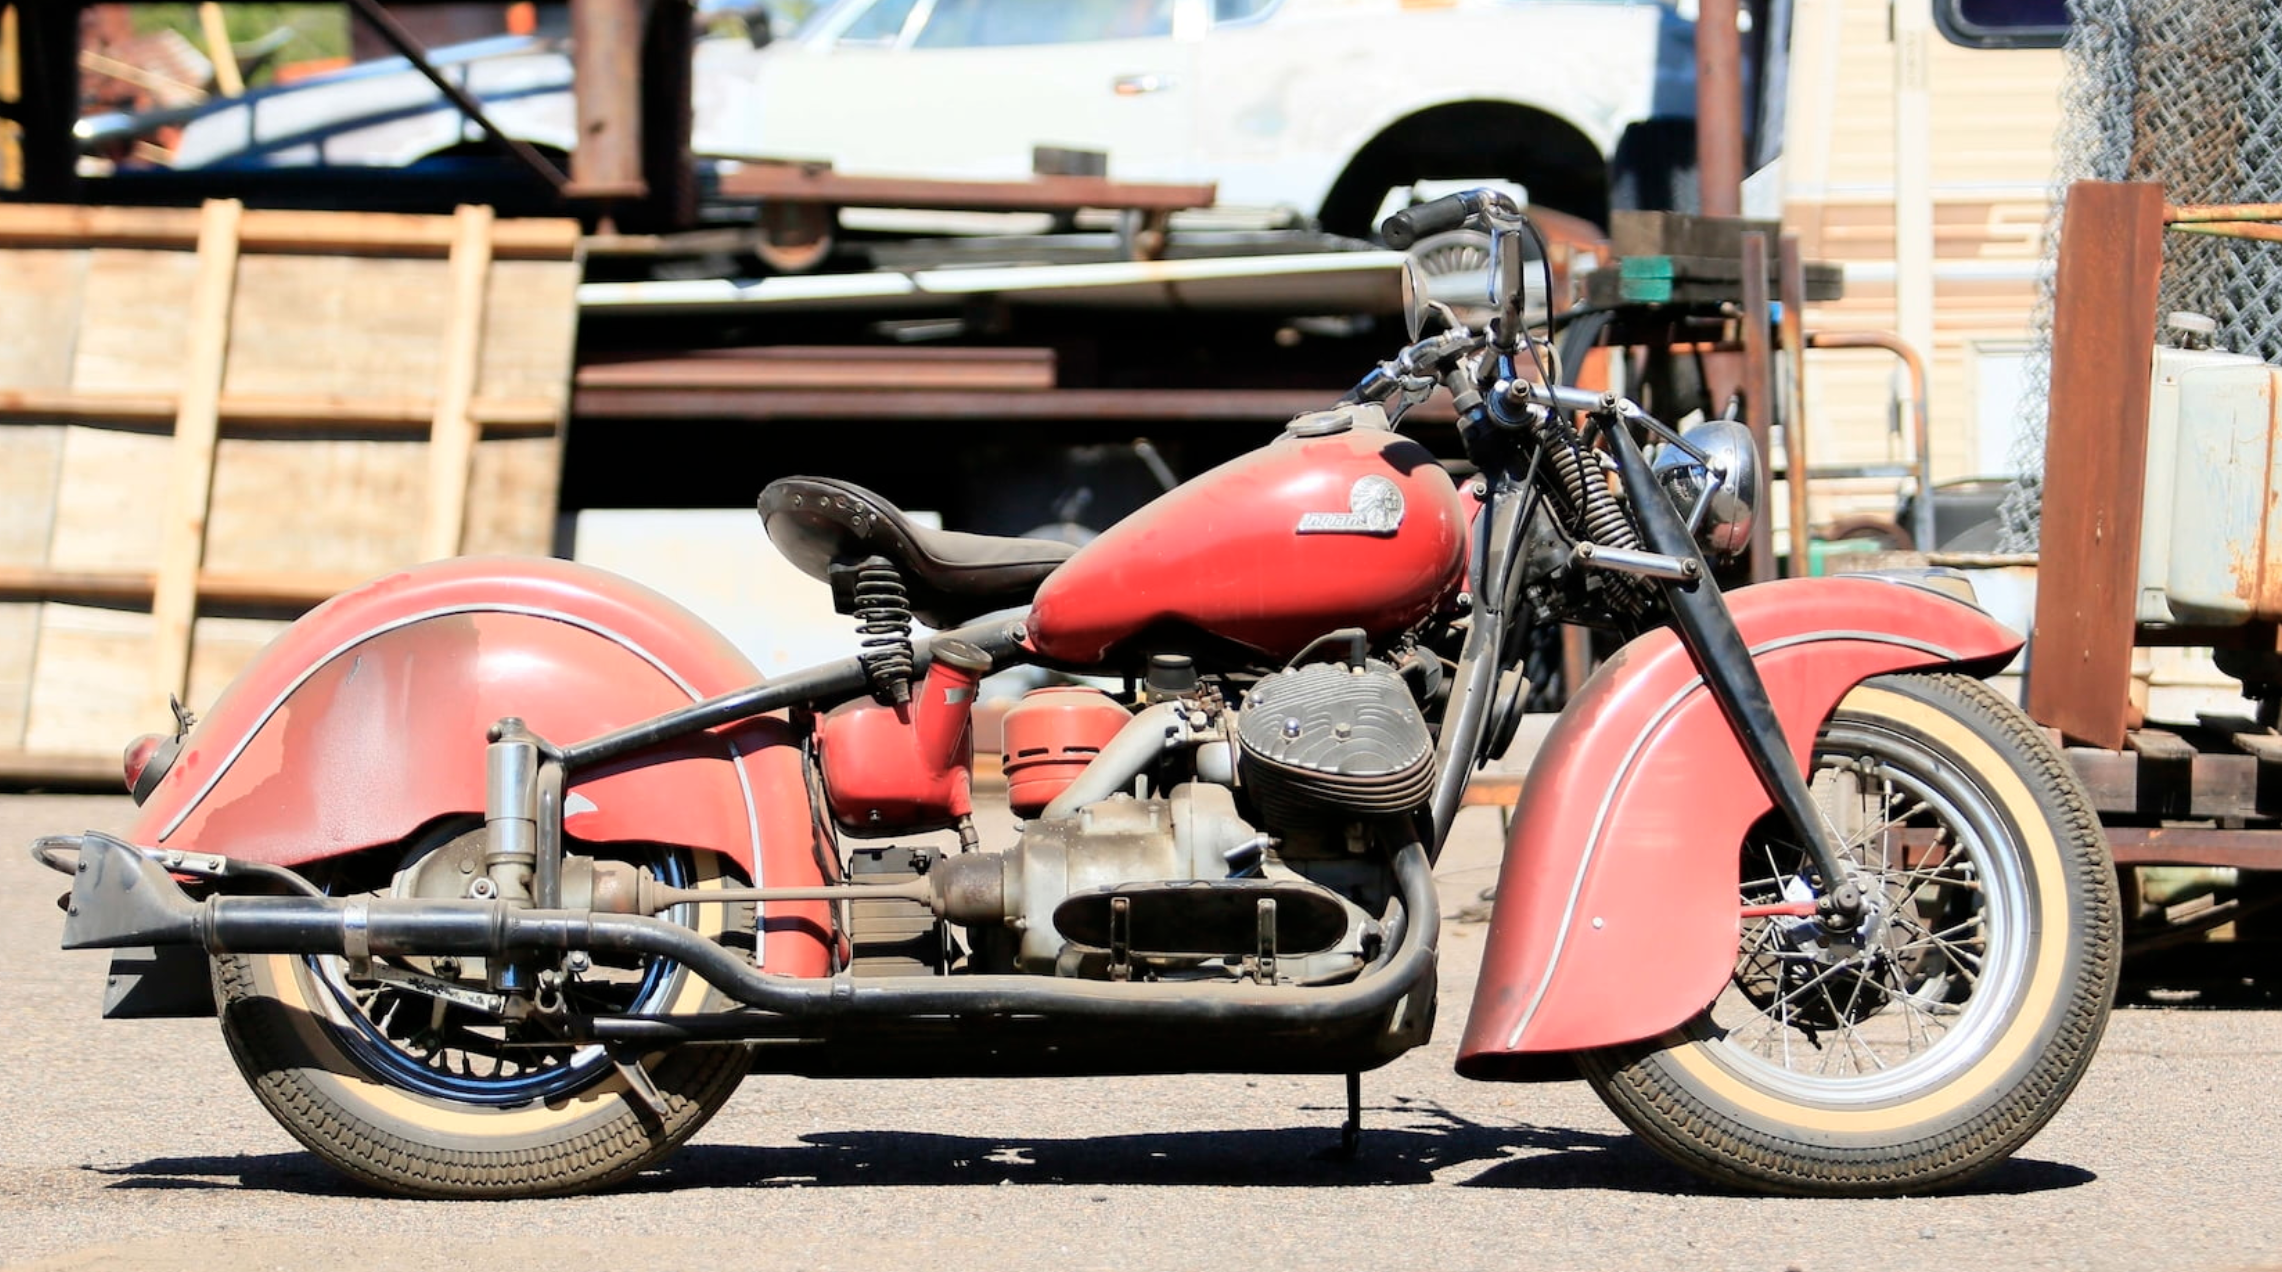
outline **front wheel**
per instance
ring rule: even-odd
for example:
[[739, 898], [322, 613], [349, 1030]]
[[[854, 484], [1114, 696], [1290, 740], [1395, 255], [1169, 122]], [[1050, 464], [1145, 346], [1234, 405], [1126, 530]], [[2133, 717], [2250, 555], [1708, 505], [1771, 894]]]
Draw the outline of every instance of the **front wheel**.
[[[1767, 1192], [1856, 1195], [1915, 1193], [1953, 1186], [2002, 1161], [2052, 1118], [2088, 1066], [2112, 1004], [2120, 956], [2115, 879], [2101, 828], [2067, 762], [2018, 710], [1977, 681], [1954, 675], [1905, 675], [1872, 680], [1850, 693], [1816, 739], [1811, 788], [1844, 849], [1868, 908], [1857, 931], [1833, 935], [1813, 919], [1779, 915], [1744, 919], [1738, 964], [1724, 993], [1692, 1022], [1658, 1039], [1581, 1054], [1583, 1073], [1619, 1118], [1669, 1158], [1712, 1179]], [[1807, 853], [1779, 830], [1751, 835], [1740, 856], [1740, 904], [1763, 907], [1808, 900], [1821, 892]]]

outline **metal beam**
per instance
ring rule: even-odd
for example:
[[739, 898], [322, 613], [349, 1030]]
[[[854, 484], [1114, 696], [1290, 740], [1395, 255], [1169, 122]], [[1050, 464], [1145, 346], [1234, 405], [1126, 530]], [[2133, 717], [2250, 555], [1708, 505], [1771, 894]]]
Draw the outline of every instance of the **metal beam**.
[[[1773, 474], [1771, 438], [1774, 405], [1768, 272], [1768, 235], [1751, 230], [1741, 235], [1741, 317], [1738, 323], [1743, 345], [1745, 419], [1753, 437], [1760, 474]], [[1778, 576], [1773, 544], [1771, 507], [1764, 507], [1753, 520], [1750, 536], [1749, 570], [1752, 583], [1767, 581]], [[1804, 552], [1802, 531], [1794, 530], [1792, 552]], [[1763, 483], [1761, 500], [1771, 505], [1772, 490], [1770, 481]]]
[[571, 181], [565, 192], [577, 197], [632, 200], [648, 195], [642, 162], [643, 135], [640, 84], [644, 5], [641, 0], [577, 0], [571, 5], [572, 49], [577, 137], [571, 156]]
[[2053, 350], [2042, 496], [2041, 565], [2026, 700], [2031, 717], [2069, 737], [2111, 749], [2122, 748], [2133, 714], [2129, 699], [2149, 394], [2163, 215], [2162, 187], [2151, 183], [2076, 182], [2067, 193], [2057, 267]]
[[1701, 0], [1695, 30], [1697, 109], [1696, 131], [1701, 213], [1712, 216], [1735, 216], [1741, 213], [1740, 189], [1743, 176], [1743, 104], [1738, 0]]

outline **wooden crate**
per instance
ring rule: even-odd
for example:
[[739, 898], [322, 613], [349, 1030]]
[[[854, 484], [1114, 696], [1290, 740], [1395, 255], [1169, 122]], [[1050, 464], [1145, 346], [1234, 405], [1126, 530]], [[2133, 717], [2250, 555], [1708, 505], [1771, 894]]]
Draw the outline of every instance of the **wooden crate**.
[[83, 774], [135, 734], [166, 727], [170, 695], [200, 709], [296, 614], [362, 579], [423, 560], [467, 552], [545, 553], [550, 548], [575, 334], [578, 232], [574, 221], [496, 221], [488, 207], [463, 207], [453, 216], [253, 211], [219, 200], [194, 211], [0, 205], [0, 777]]

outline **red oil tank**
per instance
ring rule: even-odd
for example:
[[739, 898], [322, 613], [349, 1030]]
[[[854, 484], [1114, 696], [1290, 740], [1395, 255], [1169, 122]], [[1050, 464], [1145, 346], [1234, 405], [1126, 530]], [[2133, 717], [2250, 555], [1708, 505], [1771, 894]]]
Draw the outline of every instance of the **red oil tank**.
[[1130, 712], [1103, 691], [1081, 686], [1052, 686], [1031, 691], [1004, 717], [1002, 752], [1011, 810], [1019, 817], [1035, 817], [1077, 777], [1132, 717]]
[[818, 729], [818, 750], [829, 807], [841, 827], [856, 835], [880, 834], [945, 827], [972, 812], [971, 786], [973, 743], [971, 720], [976, 685], [990, 667], [989, 658], [957, 641], [935, 641], [933, 663], [907, 703], [890, 706], [865, 697], [842, 705], [823, 716]]
[[1145, 631], [1186, 626], [1242, 643], [1272, 658], [1289, 658], [1326, 631], [1360, 626], [1376, 638], [1391, 635], [1420, 620], [1463, 587], [1467, 544], [1467, 514], [1452, 480], [1427, 449], [1384, 428], [1347, 422], [1351, 412], [1304, 418], [1270, 445], [1229, 462], [1164, 495], [1088, 544], [1045, 581], [1027, 620], [1032, 646], [1047, 657], [1083, 666], [1134, 653], [1126, 644]]

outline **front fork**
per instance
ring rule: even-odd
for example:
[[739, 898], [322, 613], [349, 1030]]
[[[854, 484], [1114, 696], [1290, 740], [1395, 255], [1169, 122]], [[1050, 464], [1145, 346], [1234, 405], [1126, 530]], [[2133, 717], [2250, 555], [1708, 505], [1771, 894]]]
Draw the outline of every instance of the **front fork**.
[[1648, 550], [1701, 565], [1694, 578], [1661, 580], [1675, 628], [1766, 791], [1814, 858], [1825, 887], [1816, 907], [1822, 923], [1833, 930], [1848, 930], [1860, 923], [1863, 899], [1789, 749], [1766, 687], [1691, 534], [1656, 482], [1618, 401], [1604, 397], [1595, 413], [1616, 451], [1618, 474]]

